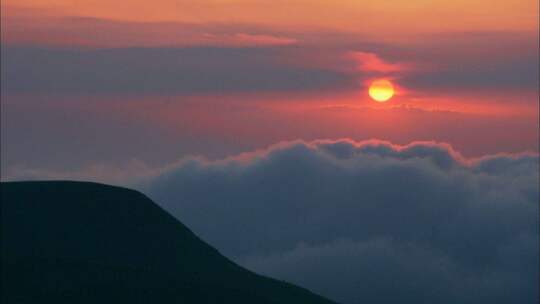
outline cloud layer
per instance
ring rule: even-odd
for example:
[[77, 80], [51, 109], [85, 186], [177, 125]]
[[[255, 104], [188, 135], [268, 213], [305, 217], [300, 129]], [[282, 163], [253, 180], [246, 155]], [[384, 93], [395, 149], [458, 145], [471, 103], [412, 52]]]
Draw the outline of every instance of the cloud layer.
[[[365, 37], [345, 32], [333, 32], [333, 40], [322, 34], [285, 32], [256, 27], [249, 31], [249, 25], [234, 25], [210, 24], [205, 26], [185, 24], [166, 24], [155, 27], [141, 27], [149, 31], [148, 36], [173, 41], [171, 37], [156, 34], [162, 26], [176, 36], [199, 37], [190, 45], [159, 44], [140, 41], [125, 33], [118, 36], [128, 37], [129, 45], [112, 45], [100, 42], [94, 47], [76, 47], [72, 41], [66, 45], [52, 45], [26, 42], [16, 43], [5, 42], [2, 51], [2, 89], [4, 94], [132, 95], [145, 94], [156, 96], [167, 95], [220, 94], [238, 92], [361, 92], [366, 82], [379, 77], [390, 77], [411, 95], [448, 96], [474, 95], [480, 92], [486, 101], [493, 103], [493, 98], [504, 96], [505, 103], [525, 102], [536, 105], [538, 53], [536, 33], [496, 32], [432, 36], [424, 37], [430, 42], [427, 46], [414, 44], [402, 46], [369, 40]], [[65, 28], [81, 23], [95, 31], [111, 33], [117, 30], [117, 26], [106, 21], [80, 18], [68, 20]], [[71, 34], [75, 37], [103, 37], [115, 41], [122, 40], [83, 31]], [[39, 37], [51, 37], [50, 33], [40, 28]], [[141, 26], [123, 25], [129, 29], [138, 31]], [[16, 31], [16, 37], [27, 31], [24, 27]]]
[[[185, 95], [206, 93], [249, 92], [312, 90], [340, 87], [352, 87], [353, 81], [348, 76], [338, 72], [315, 68], [301, 68], [278, 63], [276, 59], [278, 51], [266, 48], [148, 48], [106, 49], [82, 51], [75, 49], [45, 49], [28, 47], [2, 48], [2, 61], [6, 63], [2, 68], [2, 88], [7, 93], [80, 94], [141, 94], [162, 95]], [[271, 39], [264, 36], [250, 36], [242, 35], [235, 38], [240, 40], [259, 39]]]
[[381, 141], [356, 142], [348, 140], [335, 141], [291, 142], [275, 145], [267, 149], [213, 162], [196, 159], [184, 160], [147, 180], [138, 186], [206, 240], [228, 256], [253, 270], [299, 284], [344, 303], [534, 303], [538, 292], [538, 155], [500, 155], [467, 160], [447, 145], [420, 141], [406, 146], [397, 146]]

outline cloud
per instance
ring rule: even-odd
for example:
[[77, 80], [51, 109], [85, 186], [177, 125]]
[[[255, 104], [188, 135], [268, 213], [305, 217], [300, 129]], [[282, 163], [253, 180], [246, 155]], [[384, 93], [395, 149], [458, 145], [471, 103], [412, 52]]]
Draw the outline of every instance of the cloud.
[[510, 90], [527, 93], [534, 92], [537, 87], [539, 78], [537, 69], [538, 63], [538, 53], [534, 54], [524, 54], [519, 58], [509, 58], [504, 61], [481, 62], [456, 64], [449, 64], [436, 70], [419, 73], [414, 73], [405, 77], [401, 81], [402, 85], [415, 89], [421, 92], [437, 91], [444, 92], [455, 92], [456, 90], [475, 91]]
[[267, 35], [257, 35], [242, 33], [238, 33], [233, 35], [231, 39], [235, 44], [246, 46], [255, 45], [284, 45], [293, 44], [297, 42], [297, 40], [292, 38], [282, 37]]
[[[440, 92], [448, 93], [479, 92], [487, 93], [496, 91], [501, 92], [512, 92], [507, 102], [517, 102], [525, 93], [533, 96], [528, 101], [532, 103], [532, 99], [536, 99], [539, 76], [537, 69], [539, 63], [538, 42], [538, 31], [524, 32], [500, 31], [485, 32], [443, 33], [436, 36], [426, 35], [425, 40], [430, 42], [422, 47], [416, 46], [417, 51], [411, 49], [407, 60], [412, 62], [416, 65], [424, 65], [422, 69], [410, 73], [400, 80], [400, 84], [417, 92], [429, 93]], [[404, 53], [389, 57], [397, 57], [404, 61]]]
[[[391, 77], [404, 90], [420, 95], [452, 94], [452, 96], [482, 92], [490, 95], [495, 91], [506, 93], [505, 103], [523, 100], [529, 103], [536, 103], [538, 54], [536, 32], [502, 32], [442, 33], [417, 37], [406, 44], [389, 43], [383, 39], [374, 40], [363, 34], [336, 30], [320, 31], [285, 28], [249, 23], [211, 22], [138, 22], [85, 17], [59, 17], [43, 16], [32, 10], [14, 9], [2, 19], [4, 31], [2, 37], [2, 90], [9, 93], [67, 93], [182, 94], [266, 91], [316, 90], [332, 89], [339, 92], [355, 92], [363, 89], [363, 80], [377, 76]], [[528, 95], [515, 97], [516, 92]]]
[[[313, 67], [300, 67], [279, 63], [279, 51], [267, 48], [215, 48], [211, 47], [173, 48], [137, 48], [88, 50], [82, 51], [78, 49], [48, 49], [28, 47], [2, 47], [2, 93], [47, 94], [123, 94], [184, 95], [211, 93], [216, 94], [241, 92], [294, 91], [352, 88], [355, 84], [350, 76], [340, 72]], [[256, 40], [260, 43], [288, 42], [281, 38], [243, 34], [234, 38], [243, 43], [249, 40]]]
[[2, 24], [5, 29], [2, 33], [2, 41], [3, 45], [20, 46], [39, 46], [53, 48], [65, 47], [94, 48], [164, 47], [188, 47], [192, 46], [237, 47], [250, 47], [293, 44], [297, 42], [296, 38], [283, 36], [283, 31], [273, 30], [268, 27], [249, 23], [184, 21], [170, 22], [154, 22], [132, 21], [84, 16], [55, 16], [51, 11], [8, 6], [5, 13], [2, 9]]
[[387, 62], [380, 58], [377, 54], [373, 53], [363, 52], [358, 51], [356, 52], [351, 52], [350, 56], [358, 62], [358, 67], [360, 71], [364, 72], [387, 73], [393, 73], [402, 72], [411, 68], [411, 67], [405, 64], [401, 63], [391, 63]]
[[498, 155], [473, 159], [464, 158], [448, 145], [429, 142], [417, 142], [404, 146], [378, 141], [357, 142], [350, 140], [304, 142], [300, 141], [281, 143], [270, 148], [217, 161], [186, 159], [148, 178], [138, 186], [207, 241], [228, 256], [253, 270], [299, 284], [345, 303], [495, 303], [533, 303], [536, 299], [538, 288], [538, 154]]

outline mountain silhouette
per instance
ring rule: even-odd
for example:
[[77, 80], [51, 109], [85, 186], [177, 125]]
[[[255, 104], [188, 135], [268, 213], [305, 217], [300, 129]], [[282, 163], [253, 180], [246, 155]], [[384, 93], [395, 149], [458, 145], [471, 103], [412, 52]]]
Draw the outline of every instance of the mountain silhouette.
[[255, 274], [233, 263], [201, 240], [185, 226], [163, 210], [141, 193], [128, 189], [93, 183], [63, 182], [17, 182], [1, 183], [1, 243], [2, 303], [242, 303], [297, 303], [329, 304], [333, 302], [294, 285]]

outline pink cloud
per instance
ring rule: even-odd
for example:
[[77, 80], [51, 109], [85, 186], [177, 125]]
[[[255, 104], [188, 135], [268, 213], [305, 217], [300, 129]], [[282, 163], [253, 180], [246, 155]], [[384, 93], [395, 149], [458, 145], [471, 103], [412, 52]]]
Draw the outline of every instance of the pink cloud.
[[392, 73], [405, 71], [411, 69], [411, 65], [400, 63], [391, 63], [387, 62], [374, 53], [362, 52], [352, 52], [351, 55], [356, 61], [360, 70], [364, 72]]
[[242, 33], [238, 33], [234, 35], [232, 40], [237, 42], [241, 44], [246, 43], [244, 44], [267, 45], [287, 45], [296, 43], [297, 41], [296, 39], [267, 35], [257, 35]]

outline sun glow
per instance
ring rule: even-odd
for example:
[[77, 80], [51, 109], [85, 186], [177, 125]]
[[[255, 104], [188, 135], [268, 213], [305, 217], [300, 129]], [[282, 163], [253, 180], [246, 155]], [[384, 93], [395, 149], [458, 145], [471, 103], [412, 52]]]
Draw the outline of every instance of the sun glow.
[[369, 94], [375, 101], [380, 102], [385, 102], [392, 98], [395, 92], [394, 91], [394, 87], [391, 82], [385, 79], [380, 79], [372, 82], [369, 88]]

